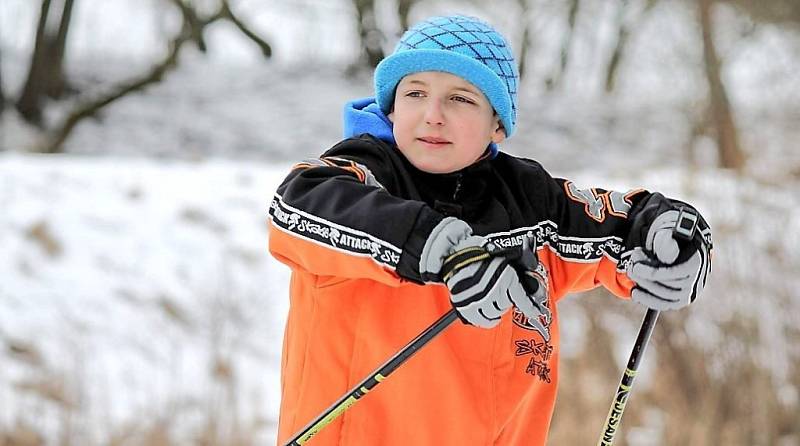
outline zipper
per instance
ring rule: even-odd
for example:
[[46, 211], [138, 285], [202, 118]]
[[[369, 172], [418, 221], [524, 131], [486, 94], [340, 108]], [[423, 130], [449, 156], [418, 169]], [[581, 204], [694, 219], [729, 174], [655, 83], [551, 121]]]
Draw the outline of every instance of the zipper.
[[453, 195], [453, 201], [457, 202], [458, 196], [458, 195], [461, 191], [462, 185], [462, 180], [463, 174], [459, 173], [456, 178], [456, 184], [455, 189]]

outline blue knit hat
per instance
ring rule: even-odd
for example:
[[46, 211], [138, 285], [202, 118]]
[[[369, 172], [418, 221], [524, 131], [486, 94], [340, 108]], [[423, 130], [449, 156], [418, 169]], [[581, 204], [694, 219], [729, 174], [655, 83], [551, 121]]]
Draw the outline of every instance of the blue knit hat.
[[388, 114], [392, 108], [396, 87], [403, 77], [409, 74], [425, 71], [439, 71], [457, 75], [479, 88], [487, 98], [500, 118], [508, 138], [514, 133], [516, 121], [516, 100], [519, 75], [511, 49], [504, 37], [488, 24], [475, 17], [456, 16], [432, 17], [417, 24], [404, 33], [394, 51], [377, 66], [374, 76], [376, 100], [381, 110]]

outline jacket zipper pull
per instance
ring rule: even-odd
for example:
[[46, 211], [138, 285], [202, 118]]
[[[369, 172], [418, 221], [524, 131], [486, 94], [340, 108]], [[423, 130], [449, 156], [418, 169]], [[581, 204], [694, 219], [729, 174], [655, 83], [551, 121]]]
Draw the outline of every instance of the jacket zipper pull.
[[462, 183], [462, 174], [458, 174], [456, 180], [456, 184], [455, 189], [453, 195], [453, 200], [456, 201], [459, 193], [461, 191]]

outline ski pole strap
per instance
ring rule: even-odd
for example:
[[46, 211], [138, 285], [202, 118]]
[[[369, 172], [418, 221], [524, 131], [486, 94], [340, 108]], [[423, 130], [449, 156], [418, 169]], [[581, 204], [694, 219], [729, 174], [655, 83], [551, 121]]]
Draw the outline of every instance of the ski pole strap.
[[[523, 273], [527, 271], [532, 271], [538, 263], [538, 259], [535, 249], [535, 241], [531, 232], [523, 238], [522, 246], [518, 246], [506, 248], [501, 248], [491, 241], [482, 246], [471, 246], [457, 251], [444, 258], [441, 270], [442, 282], [446, 282], [455, 272], [468, 266], [474, 263], [483, 261], [493, 257], [502, 257], [508, 260], [522, 278]], [[529, 292], [534, 293], [535, 289]]]
[[697, 229], [699, 217], [692, 209], [685, 207], [680, 207], [679, 214], [673, 231], [673, 235], [676, 239], [680, 239], [688, 241], [692, 240], [694, 237]]
[[340, 415], [354, 404], [362, 397], [385, 379], [404, 362], [457, 319], [457, 311], [452, 309], [444, 315], [421, 333], [381, 366], [334, 403], [326, 410], [297, 433], [287, 442], [284, 446], [299, 446], [305, 444], [325, 427], [336, 419]]
[[483, 261], [491, 257], [491, 254], [484, 247], [476, 246], [472, 246], [460, 250], [453, 253], [444, 259], [441, 273], [443, 282], [447, 282], [450, 277], [457, 271], [474, 263]]

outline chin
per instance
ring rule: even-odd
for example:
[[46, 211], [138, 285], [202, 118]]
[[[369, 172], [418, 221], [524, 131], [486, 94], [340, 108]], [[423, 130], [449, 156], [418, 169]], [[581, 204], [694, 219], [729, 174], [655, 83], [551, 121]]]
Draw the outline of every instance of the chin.
[[412, 163], [416, 168], [424, 172], [434, 174], [445, 174], [454, 172], [461, 169], [457, 167], [433, 163]]

